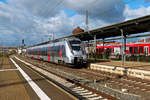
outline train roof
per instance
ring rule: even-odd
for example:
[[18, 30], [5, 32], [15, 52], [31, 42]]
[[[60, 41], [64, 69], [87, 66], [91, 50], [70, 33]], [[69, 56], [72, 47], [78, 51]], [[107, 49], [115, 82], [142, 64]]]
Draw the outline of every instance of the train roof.
[[73, 39], [80, 40], [80, 39], [75, 37], [69, 36], [71, 37], [66, 36], [68, 37], [64, 37], [53, 40], [48, 41], [37, 44], [30, 46], [29, 47], [41, 46], [44, 45], [52, 43], [57, 42], [68, 39]]

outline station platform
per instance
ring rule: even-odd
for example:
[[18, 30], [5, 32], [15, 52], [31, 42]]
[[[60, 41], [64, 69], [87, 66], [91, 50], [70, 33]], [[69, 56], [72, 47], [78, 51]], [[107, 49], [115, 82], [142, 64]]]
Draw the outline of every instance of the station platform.
[[50, 81], [38, 73], [19, 61], [12, 57], [13, 58], [4, 57], [0, 57], [0, 100], [42, 100], [77, 100], [77, 98], [72, 95]]
[[140, 62], [126, 61], [123, 66], [121, 61], [104, 60], [98, 60], [95, 62], [91, 62], [89, 68], [94, 70], [98, 70], [106, 72], [114, 73], [116, 74], [125, 75], [129, 76], [136, 77], [143, 79], [147, 79], [150, 80], [150, 62]]
[[9, 59], [5, 58], [0, 58], [0, 100], [30, 100], [30, 98], [24, 86], [24, 82], [22, 81], [18, 75], [19, 72], [17, 68], [11, 64], [10, 63]]

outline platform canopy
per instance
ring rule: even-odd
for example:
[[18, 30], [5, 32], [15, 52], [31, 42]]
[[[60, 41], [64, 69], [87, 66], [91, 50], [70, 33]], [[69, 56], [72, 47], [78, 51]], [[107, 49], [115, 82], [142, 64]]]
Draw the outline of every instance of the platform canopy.
[[79, 38], [84, 41], [89, 40], [93, 40], [93, 36], [96, 35], [96, 39], [100, 39], [112, 37], [119, 36], [121, 36], [121, 31], [120, 31], [122, 28], [124, 35], [128, 35], [133, 34], [142, 33], [150, 31], [150, 15], [146, 16], [130, 20], [126, 21], [111, 25], [95, 29], [79, 33], [80, 34], [73, 35], [71, 35]]
[[91, 30], [79, 33], [75, 35], [72, 35], [64, 37], [49, 41], [44, 42], [30, 46], [28, 47], [30, 47], [46, 44], [54, 41], [58, 41], [65, 38], [73, 37], [77, 37], [81, 39], [82, 41], [93, 40], [95, 35], [96, 35], [96, 39], [100, 39], [112, 37], [119, 36], [121, 36], [121, 28], [123, 31], [124, 35], [128, 35], [133, 34], [142, 33], [150, 31], [150, 15], [146, 15], [148, 16], [145, 16], [138, 18], [122, 22], [107, 26]]

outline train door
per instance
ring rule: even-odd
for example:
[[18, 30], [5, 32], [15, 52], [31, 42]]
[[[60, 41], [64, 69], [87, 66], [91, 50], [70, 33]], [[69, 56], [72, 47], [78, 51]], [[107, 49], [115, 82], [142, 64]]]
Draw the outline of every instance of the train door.
[[147, 46], [144, 47], [145, 55], [146, 56], [150, 55], [149, 54], [149, 47]]
[[118, 47], [114, 47], [114, 55], [116, 56], [122, 54], [120, 52], [121, 50], [120, 49], [122, 48]]

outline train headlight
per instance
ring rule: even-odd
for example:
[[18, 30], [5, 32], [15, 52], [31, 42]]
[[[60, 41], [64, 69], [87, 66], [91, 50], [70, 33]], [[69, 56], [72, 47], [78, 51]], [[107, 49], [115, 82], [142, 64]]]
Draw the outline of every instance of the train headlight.
[[74, 59], [74, 57], [72, 56], [69, 57], [72, 59]]
[[71, 61], [75, 59], [74, 58], [73, 56], [70, 56], [70, 59]]

